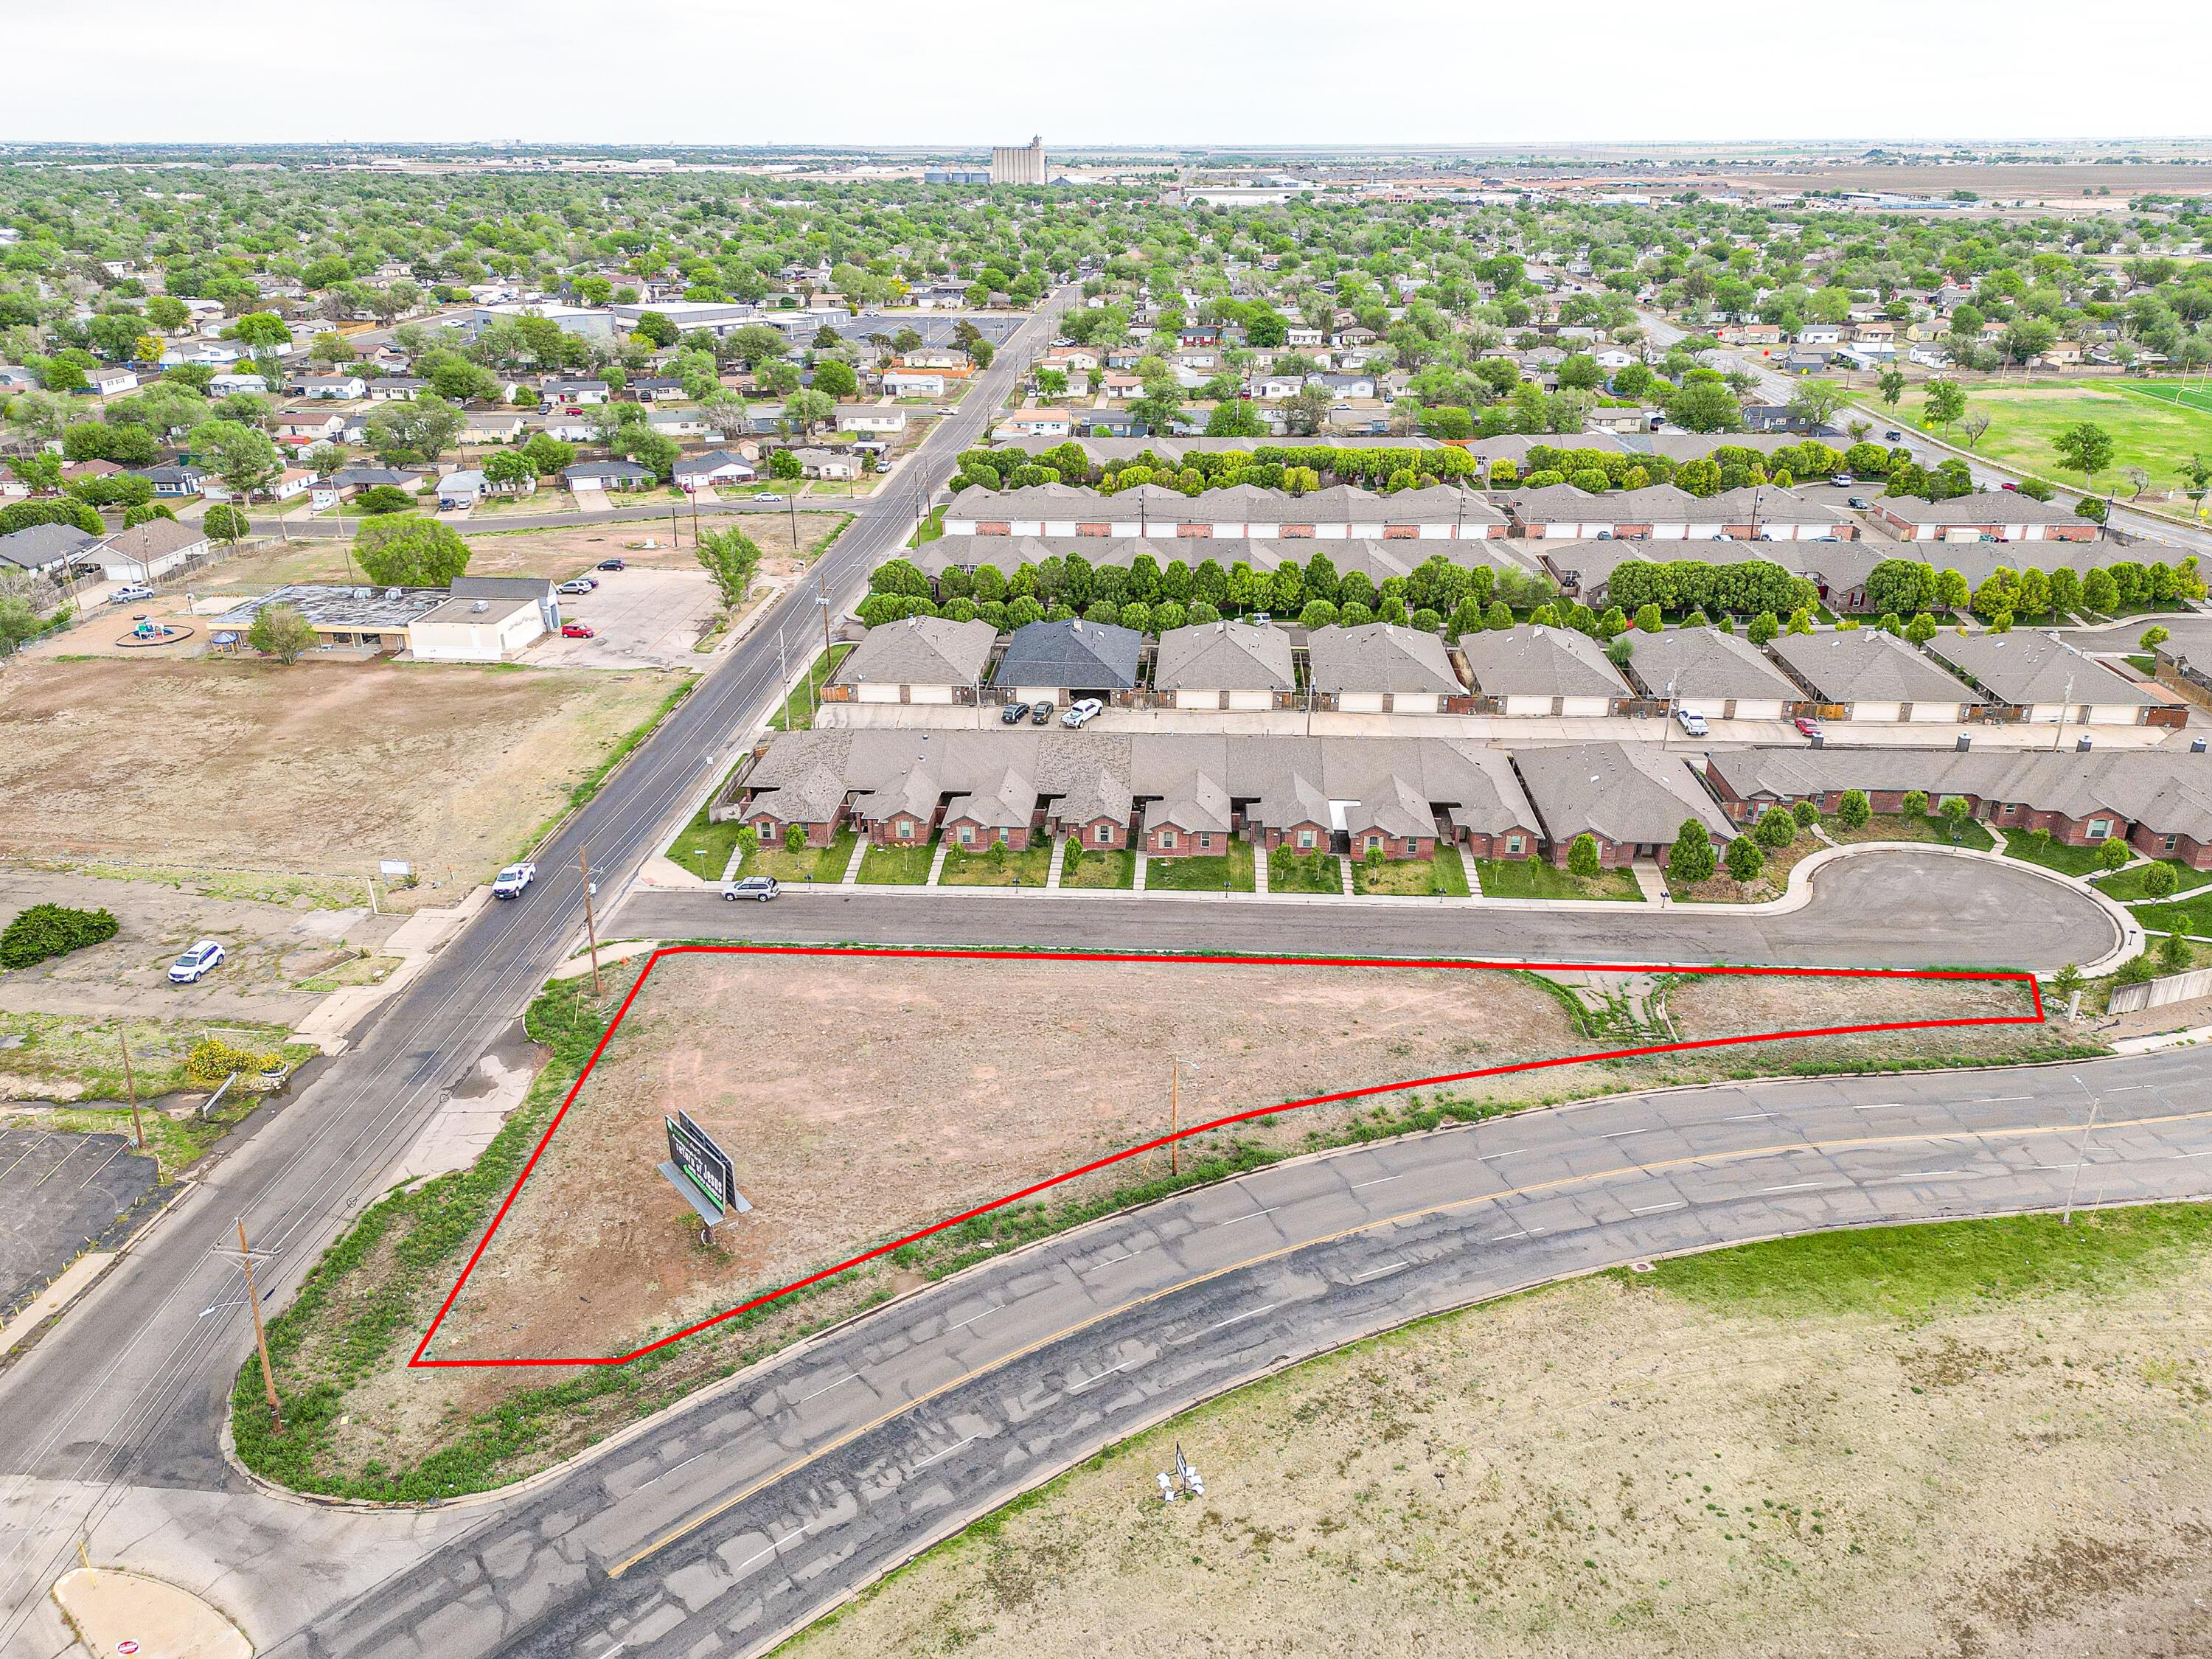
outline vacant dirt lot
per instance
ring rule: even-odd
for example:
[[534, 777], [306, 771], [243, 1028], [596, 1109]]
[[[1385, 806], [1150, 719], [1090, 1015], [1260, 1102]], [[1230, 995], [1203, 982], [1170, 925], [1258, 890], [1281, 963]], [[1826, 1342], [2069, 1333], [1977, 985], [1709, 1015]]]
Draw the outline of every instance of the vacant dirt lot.
[[[2050, 1654], [2172, 1659], [2212, 1651], [2212, 1451], [2205, 1430], [2212, 1274], [2202, 1263], [2109, 1297], [2038, 1295], [1906, 1319], [1866, 1312], [1755, 1316], [1675, 1297], [1648, 1279], [1585, 1281], [1423, 1326], [1315, 1363], [1176, 1419], [1057, 1483], [1039, 1500], [918, 1563], [785, 1652], [809, 1659], [959, 1653], [984, 1659], [1120, 1659], [1174, 1651], [1225, 1656], [1449, 1655], [1475, 1659], [1651, 1659], [1692, 1653], [1711, 1659], [2021, 1659]], [[1152, 1484], [1179, 1441], [1207, 1480], [1206, 1498], [1164, 1508]]]
[[[441, 1358], [618, 1352], [634, 1333], [686, 1322], [897, 1235], [1165, 1131], [1171, 1057], [1200, 1057], [1202, 1069], [1183, 1085], [1182, 1124], [1326, 1092], [1585, 1048], [1557, 1000], [1516, 976], [1461, 971], [1146, 963], [1120, 964], [694, 955], [662, 961], [439, 1333]], [[687, 1110], [732, 1154], [740, 1188], [757, 1206], [714, 1255], [694, 1248], [684, 1206], [653, 1167], [663, 1156], [662, 1114]], [[1247, 1133], [1294, 1140], [1322, 1124], [1303, 1112]], [[1140, 1174], [1125, 1167], [1090, 1178], [1103, 1187]]]
[[[1742, 975], [1687, 977], [1666, 988], [1662, 1005], [1669, 1027], [1682, 1039], [1917, 1020], [2032, 1014], [2033, 1001], [2024, 986], [2005, 982]], [[2051, 1038], [2045, 1027], [2033, 1024], [1882, 1032], [1798, 1041], [1789, 1045], [1791, 1058], [1850, 1064], [1880, 1059], [1905, 1063], [2007, 1056]], [[1773, 1070], [1775, 1057], [1747, 1048], [1729, 1059], [1725, 1050], [1715, 1062]]]
[[294, 666], [218, 659], [142, 662], [106, 659], [23, 663], [0, 679], [0, 852], [21, 858], [163, 867], [228, 867], [332, 877], [325, 899], [351, 903], [361, 876], [383, 857], [410, 860], [426, 879], [411, 897], [432, 898], [428, 881], [474, 883], [509, 856], [621, 737], [641, 723], [672, 689], [667, 675], [304, 661]]

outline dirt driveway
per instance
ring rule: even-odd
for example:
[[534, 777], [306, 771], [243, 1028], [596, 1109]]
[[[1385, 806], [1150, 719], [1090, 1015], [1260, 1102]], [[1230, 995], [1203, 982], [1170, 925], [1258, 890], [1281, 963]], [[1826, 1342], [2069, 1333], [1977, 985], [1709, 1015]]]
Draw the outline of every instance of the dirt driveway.
[[582, 640], [549, 635], [532, 646], [527, 659], [534, 665], [570, 668], [690, 668], [704, 660], [694, 647], [720, 606], [719, 592], [704, 569], [633, 567], [617, 572], [593, 572], [599, 586], [588, 594], [560, 596], [562, 620], [583, 623], [595, 629], [594, 638]]

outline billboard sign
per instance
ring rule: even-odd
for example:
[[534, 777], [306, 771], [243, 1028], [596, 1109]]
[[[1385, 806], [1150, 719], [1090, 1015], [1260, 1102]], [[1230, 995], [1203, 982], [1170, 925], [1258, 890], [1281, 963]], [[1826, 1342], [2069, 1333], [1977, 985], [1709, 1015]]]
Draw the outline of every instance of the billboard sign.
[[737, 1190], [733, 1164], [720, 1146], [684, 1112], [664, 1118], [671, 1158], [686, 1177], [725, 1212], [744, 1212], [751, 1206]]

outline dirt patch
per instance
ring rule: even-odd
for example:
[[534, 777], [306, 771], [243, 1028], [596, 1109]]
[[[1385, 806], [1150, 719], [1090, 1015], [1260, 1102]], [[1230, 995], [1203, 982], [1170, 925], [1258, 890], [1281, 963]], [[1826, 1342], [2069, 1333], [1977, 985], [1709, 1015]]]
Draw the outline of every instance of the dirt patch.
[[[666, 957], [612, 1042], [438, 1335], [438, 1358], [594, 1355], [734, 1304], [754, 1285], [773, 1285], [1166, 1130], [1174, 1056], [1200, 1059], [1182, 1089], [1182, 1125], [1308, 1096], [1585, 1048], [1558, 1000], [1519, 976], [1449, 970], [1188, 964], [805, 958], [703, 955]], [[710, 1253], [696, 1247], [688, 1209], [657, 1173], [663, 1113], [686, 1110], [730, 1151], [754, 1210]], [[1347, 1108], [1296, 1113], [1243, 1133], [1291, 1145]], [[1085, 1179], [1102, 1191], [1132, 1176], [1120, 1167]]]
[[672, 690], [666, 676], [375, 663], [278, 665], [215, 659], [155, 663], [106, 660], [27, 663], [0, 682], [0, 853], [48, 859], [307, 872], [358, 879], [383, 857], [409, 860], [427, 879], [404, 903], [430, 898], [428, 881], [473, 883], [510, 856], [621, 736], [638, 726]]
[[[1356, 1655], [1380, 1650], [1521, 1658], [1803, 1656], [1830, 1659], [2027, 1659], [2027, 1655], [2187, 1656], [2212, 1648], [2212, 1455], [2203, 1389], [2212, 1273], [2197, 1265], [2169, 1282], [2107, 1299], [2041, 1297], [1911, 1325], [1866, 1316], [1753, 1320], [1708, 1310], [1609, 1276], [1431, 1323], [1297, 1370], [1164, 1425], [901, 1575], [785, 1651], [811, 1659], [887, 1653], [1093, 1659], [1161, 1653]], [[1207, 1498], [1164, 1508], [1152, 1483], [1179, 1441], [1206, 1476]]]
[[[2033, 1012], [2027, 988], [2013, 981], [1918, 980], [1829, 976], [1686, 975], [1663, 988], [1659, 1005], [1671, 1030], [1682, 1039], [1923, 1020], [2013, 1016]], [[1790, 1063], [1838, 1065], [1942, 1063], [2009, 1057], [2051, 1041], [2054, 1028], [2030, 1024], [1881, 1032], [1800, 1040], [1789, 1045]], [[1762, 1071], [1776, 1069], [1773, 1053], [1757, 1055], [1747, 1050], [1728, 1060], [1726, 1050], [1716, 1063], [1738, 1064]], [[2063, 1034], [2086, 1041], [2087, 1033], [2069, 1030]]]

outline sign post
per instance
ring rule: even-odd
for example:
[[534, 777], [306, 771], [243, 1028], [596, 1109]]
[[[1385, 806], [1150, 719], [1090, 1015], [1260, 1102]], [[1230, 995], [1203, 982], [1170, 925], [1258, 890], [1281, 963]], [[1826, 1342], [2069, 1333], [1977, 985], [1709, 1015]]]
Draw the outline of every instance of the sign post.
[[712, 1244], [714, 1228], [732, 1215], [748, 1212], [753, 1206], [737, 1188], [733, 1164], [715, 1141], [684, 1112], [664, 1117], [670, 1157], [658, 1169], [702, 1217], [703, 1243]]

